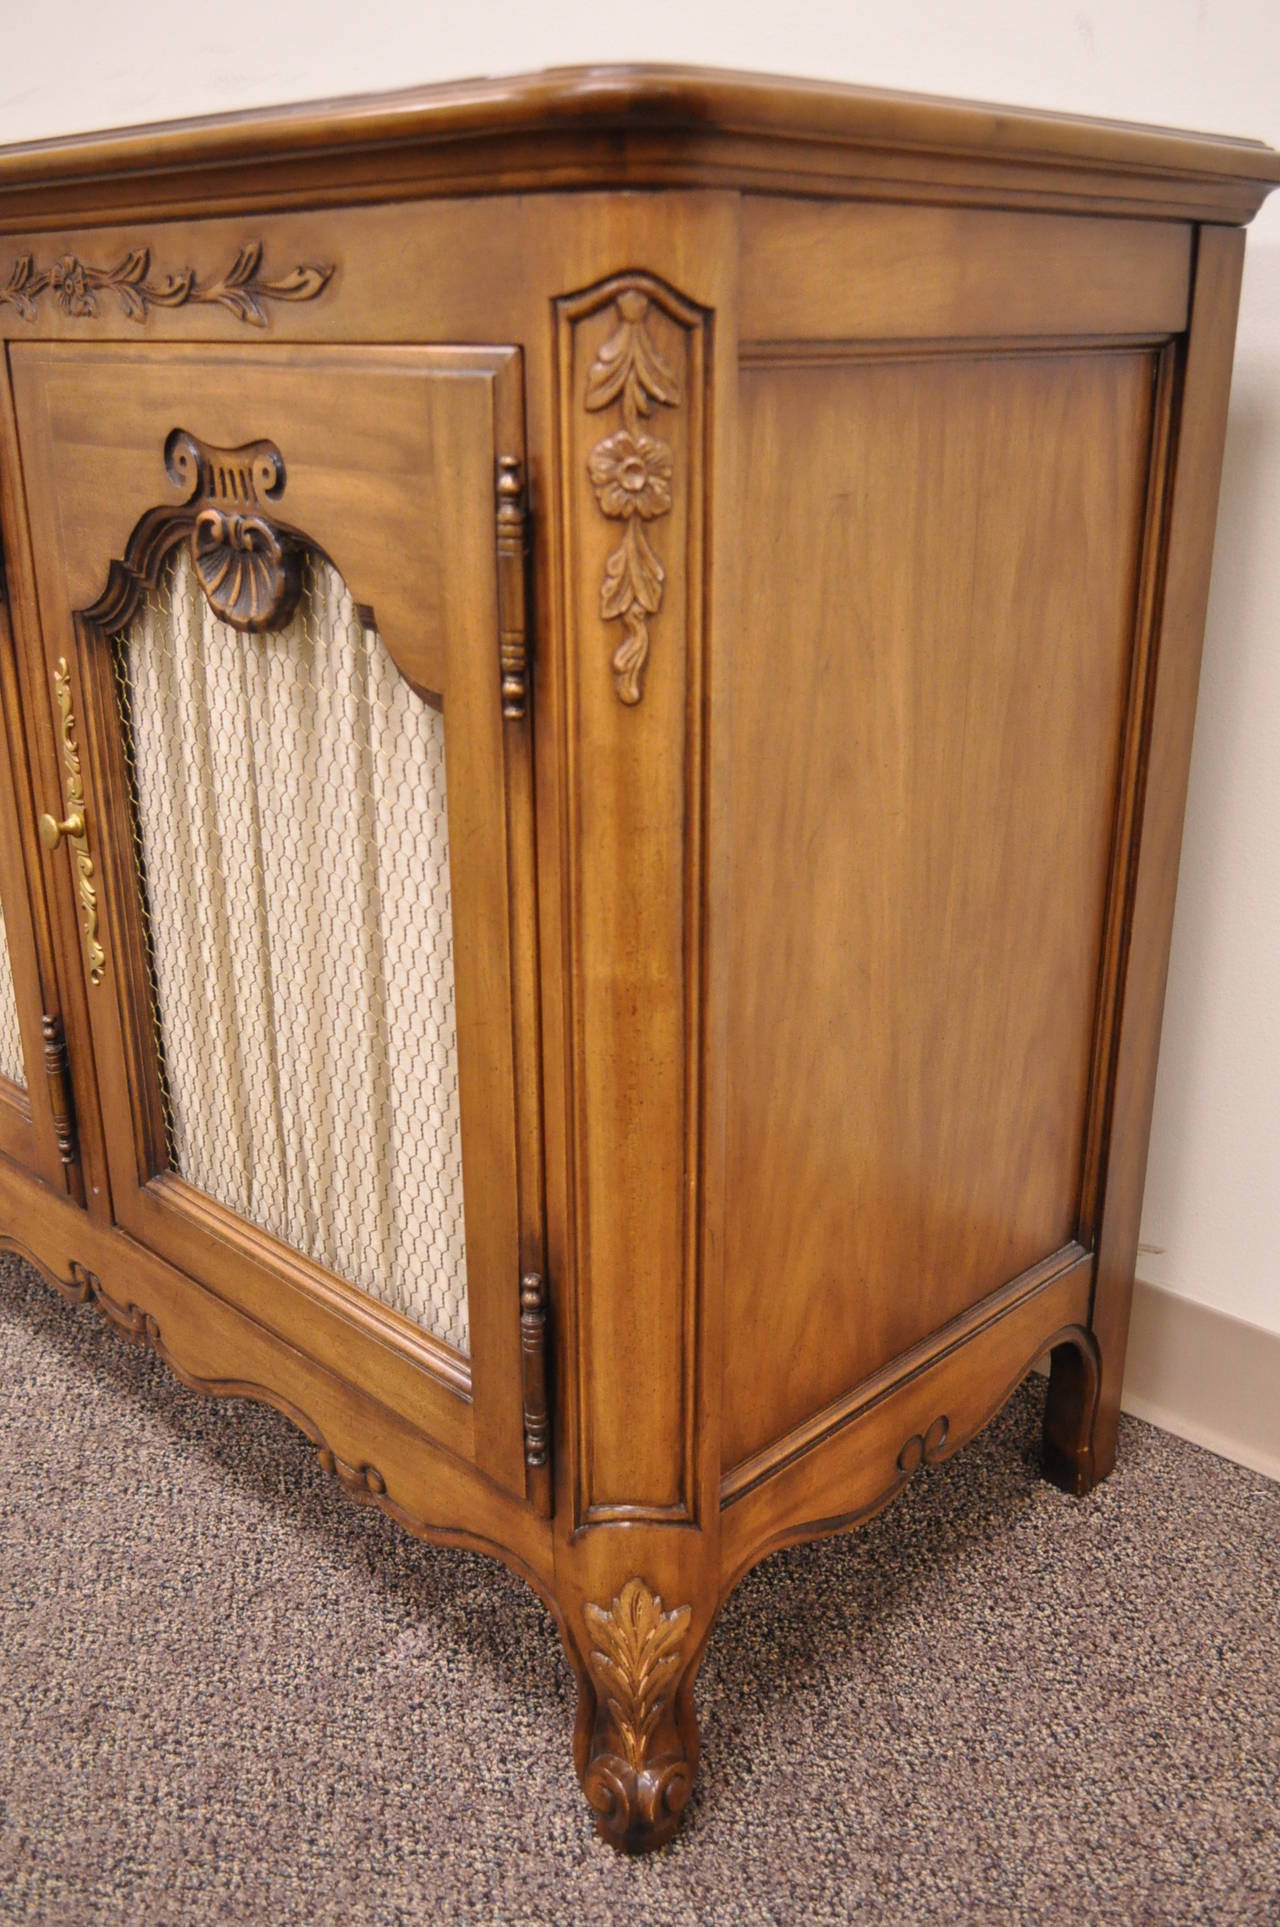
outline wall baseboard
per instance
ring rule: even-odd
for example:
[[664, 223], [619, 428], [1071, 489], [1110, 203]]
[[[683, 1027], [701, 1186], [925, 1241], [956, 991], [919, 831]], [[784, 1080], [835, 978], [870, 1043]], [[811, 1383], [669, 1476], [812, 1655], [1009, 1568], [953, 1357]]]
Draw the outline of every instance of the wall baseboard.
[[[1121, 1410], [1280, 1482], [1280, 1335], [1139, 1279], [1135, 1281]], [[1036, 1369], [1047, 1375], [1047, 1355]]]
[[1280, 1481], [1280, 1335], [1138, 1279], [1135, 1285], [1121, 1409], [1242, 1465]]

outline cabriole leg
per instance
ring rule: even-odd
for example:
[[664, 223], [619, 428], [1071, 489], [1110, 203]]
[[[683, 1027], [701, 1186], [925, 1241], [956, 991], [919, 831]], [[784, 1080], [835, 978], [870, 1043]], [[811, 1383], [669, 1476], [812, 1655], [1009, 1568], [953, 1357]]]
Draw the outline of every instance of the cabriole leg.
[[1115, 1458], [1114, 1435], [1108, 1448], [1100, 1434], [1099, 1415], [1100, 1368], [1095, 1342], [1089, 1334], [1082, 1333], [1053, 1347], [1044, 1422], [1043, 1465], [1045, 1476], [1064, 1490], [1079, 1496], [1087, 1494], [1113, 1469]]

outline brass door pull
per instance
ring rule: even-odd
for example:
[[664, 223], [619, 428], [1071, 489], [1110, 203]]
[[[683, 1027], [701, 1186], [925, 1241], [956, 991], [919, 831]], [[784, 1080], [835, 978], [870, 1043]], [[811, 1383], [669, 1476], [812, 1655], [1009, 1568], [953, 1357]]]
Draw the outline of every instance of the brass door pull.
[[85, 836], [85, 823], [83, 814], [76, 811], [60, 822], [47, 812], [40, 816], [38, 828], [41, 840], [47, 850], [55, 851], [64, 837], [75, 839]]
[[67, 815], [61, 822], [49, 813], [42, 813], [38, 826], [42, 844], [52, 853], [66, 839], [73, 853], [83, 924], [87, 970], [91, 985], [101, 984], [105, 970], [105, 953], [99, 938], [98, 898], [94, 880], [94, 865], [88, 846], [84, 790], [79, 752], [76, 744], [69, 665], [63, 656], [55, 666], [55, 690], [60, 718]]

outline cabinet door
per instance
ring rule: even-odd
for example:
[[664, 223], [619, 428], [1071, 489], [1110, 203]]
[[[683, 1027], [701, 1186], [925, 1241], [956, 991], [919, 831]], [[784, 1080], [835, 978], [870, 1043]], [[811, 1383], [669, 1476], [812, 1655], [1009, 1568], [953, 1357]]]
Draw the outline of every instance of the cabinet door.
[[0, 558], [0, 1151], [59, 1189], [80, 1195], [77, 1147], [64, 1036], [42, 912], [24, 861], [24, 849], [32, 852], [32, 811], [18, 710], [16, 665], [3, 566]]
[[66, 771], [64, 888], [76, 889], [114, 1217], [130, 1233], [517, 1493], [535, 1497], [522, 1428], [519, 1278], [540, 1266], [529, 743], [520, 626], [521, 373], [515, 349], [199, 349], [23, 346], [14, 351], [15, 399], [32, 512], [47, 674]]

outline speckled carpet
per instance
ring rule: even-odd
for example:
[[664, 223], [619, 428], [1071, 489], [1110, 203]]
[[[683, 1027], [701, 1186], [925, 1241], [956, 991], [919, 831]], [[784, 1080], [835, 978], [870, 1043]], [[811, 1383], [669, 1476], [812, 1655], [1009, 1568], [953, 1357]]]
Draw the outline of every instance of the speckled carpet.
[[163, 1927], [167, 1923], [659, 1923], [1280, 1922], [1280, 1487], [1137, 1422], [1126, 1422], [1120, 1471], [1089, 1502], [1070, 1501], [1034, 1474], [1042, 1382], [1031, 1381], [986, 1434], [860, 1534], [771, 1558], [742, 1584], [724, 1612], [699, 1678], [704, 1764], [682, 1835], [662, 1856], [630, 1863], [596, 1841], [570, 1765], [573, 1684], [548, 1615], [523, 1585], [481, 1557], [423, 1547], [345, 1499], [300, 1436], [270, 1410], [193, 1396], [89, 1312], [72, 1312], [15, 1260], [0, 1264], [0, 1921]]

